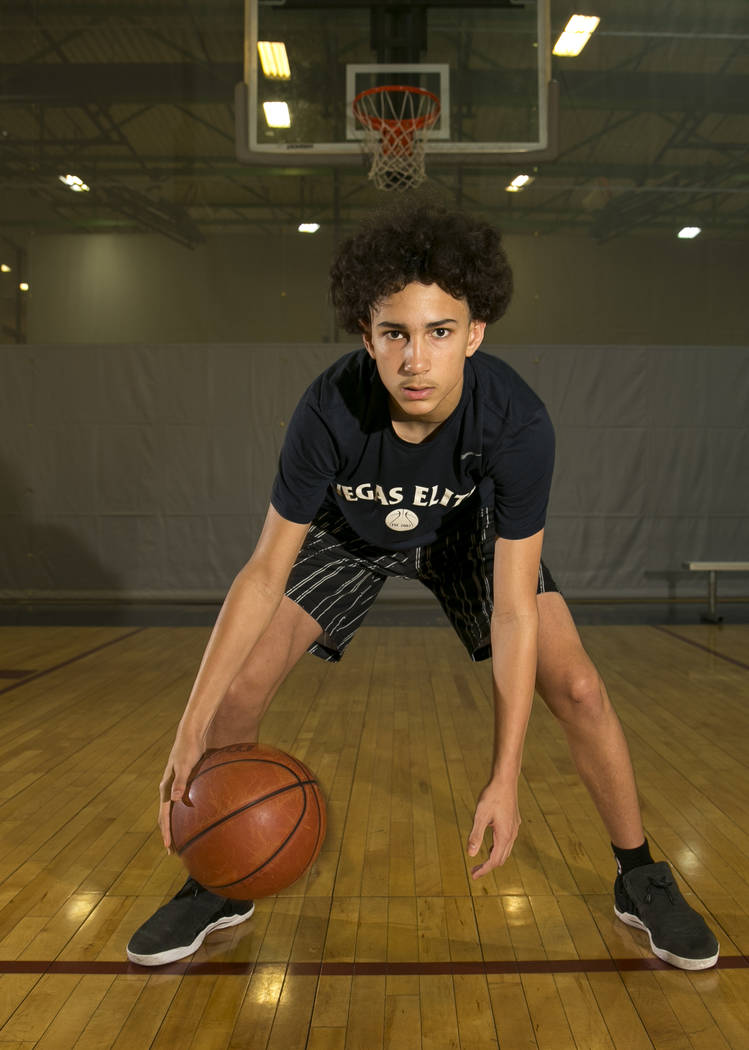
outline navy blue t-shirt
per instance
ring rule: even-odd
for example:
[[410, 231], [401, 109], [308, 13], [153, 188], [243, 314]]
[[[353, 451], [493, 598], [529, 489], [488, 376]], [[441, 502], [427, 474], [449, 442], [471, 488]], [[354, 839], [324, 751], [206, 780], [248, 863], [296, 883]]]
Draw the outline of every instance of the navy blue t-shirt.
[[364, 348], [343, 356], [312, 383], [301, 399], [289, 423], [272, 492], [271, 504], [286, 520], [308, 524], [325, 501], [333, 499], [354, 531], [367, 542], [384, 549], [409, 549], [430, 544], [478, 504], [493, 506], [497, 536], [520, 540], [539, 531], [544, 526], [554, 461], [554, 432], [543, 402], [507, 363], [480, 351], [465, 360], [463, 391], [458, 406], [434, 433], [420, 444], [401, 440], [392, 427], [387, 393], [373, 361]]

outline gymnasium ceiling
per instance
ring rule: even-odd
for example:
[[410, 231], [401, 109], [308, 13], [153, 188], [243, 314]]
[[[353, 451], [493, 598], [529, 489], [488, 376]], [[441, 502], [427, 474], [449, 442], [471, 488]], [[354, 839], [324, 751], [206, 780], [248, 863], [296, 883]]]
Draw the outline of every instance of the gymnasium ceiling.
[[[359, 168], [247, 167], [235, 158], [234, 86], [242, 77], [244, 0], [0, 0], [0, 236], [19, 245], [35, 234], [156, 232], [190, 248], [217, 234], [273, 231], [310, 218], [344, 227], [372, 208], [379, 198]], [[559, 140], [557, 158], [537, 164], [534, 183], [520, 194], [504, 193], [505, 184], [520, 170], [517, 163], [458, 167], [428, 163], [431, 179], [468, 207], [490, 214], [506, 231], [530, 234], [575, 234], [603, 241], [622, 236], [672, 236], [683, 225], [702, 226], [704, 237], [749, 238], [749, 2], [736, 0], [589, 0], [581, 9], [574, 0], [551, 0], [552, 42], [573, 11], [599, 14], [602, 24], [579, 58], [552, 59], [552, 76], [559, 86]], [[73, 194], [58, 181], [62, 172], [79, 173], [91, 187], [90, 193]]]

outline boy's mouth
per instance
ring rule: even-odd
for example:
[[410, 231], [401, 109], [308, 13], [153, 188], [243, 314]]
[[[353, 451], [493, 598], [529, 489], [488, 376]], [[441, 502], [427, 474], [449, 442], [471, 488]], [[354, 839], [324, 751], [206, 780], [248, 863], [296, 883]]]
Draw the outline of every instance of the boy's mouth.
[[428, 386], [420, 387], [415, 387], [411, 386], [402, 388], [407, 399], [412, 400], [417, 400], [426, 399], [433, 390], [433, 388]]

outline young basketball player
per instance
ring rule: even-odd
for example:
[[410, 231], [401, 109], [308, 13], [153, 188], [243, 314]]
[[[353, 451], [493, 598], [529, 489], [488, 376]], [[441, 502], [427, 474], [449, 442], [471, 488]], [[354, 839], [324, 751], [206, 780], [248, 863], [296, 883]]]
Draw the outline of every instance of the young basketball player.
[[[419, 579], [436, 595], [472, 659], [491, 658], [495, 701], [494, 754], [488, 781], [477, 802], [467, 853], [475, 858], [491, 828], [490, 856], [472, 869], [474, 879], [505, 863], [520, 825], [517, 785], [534, 686], [560, 721], [578, 769], [598, 809], [611, 840], [618, 869], [613, 895], [618, 918], [647, 932], [655, 955], [688, 970], [713, 966], [719, 944], [703, 920], [684, 900], [665, 862], [654, 863], [643, 830], [632, 768], [624, 736], [601, 680], [583, 648], [566, 605], [540, 558], [554, 454], [553, 430], [542, 402], [509, 366], [479, 350], [486, 325], [503, 315], [512, 291], [512, 275], [496, 231], [483, 222], [417, 200], [376, 218], [343, 244], [332, 267], [332, 297], [346, 330], [357, 333], [365, 346], [341, 358], [312, 384], [298, 405], [287, 431], [265, 524], [253, 554], [232, 585], [211, 636], [161, 781], [160, 826], [169, 848], [169, 800], [182, 798], [190, 771], [207, 748], [257, 739], [259, 722], [281, 681], [305, 652], [338, 661], [388, 575]], [[247, 920], [254, 905], [216, 897], [191, 880], [134, 934], [127, 949], [131, 961], [158, 966], [194, 952], [210, 931]]]

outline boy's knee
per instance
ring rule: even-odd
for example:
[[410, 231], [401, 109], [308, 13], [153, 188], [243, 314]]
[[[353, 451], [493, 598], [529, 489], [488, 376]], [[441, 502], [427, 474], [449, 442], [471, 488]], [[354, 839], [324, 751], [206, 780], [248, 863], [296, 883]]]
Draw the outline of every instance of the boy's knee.
[[224, 696], [221, 707], [228, 709], [247, 711], [254, 706], [263, 706], [268, 690], [268, 683], [250, 667], [243, 667], [231, 683]]
[[592, 667], [578, 673], [570, 679], [568, 690], [568, 699], [576, 708], [588, 710], [592, 713], [602, 710], [604, 697], [600, 679], [596, 671]]
[[565, 677], [547, 700], [553, 712], [562, 722], [574, 723], [583, 721], [589, 722], [601, 717], [607, 709], [607, 699], [599, 676], [594, 667], [578, 667]]

